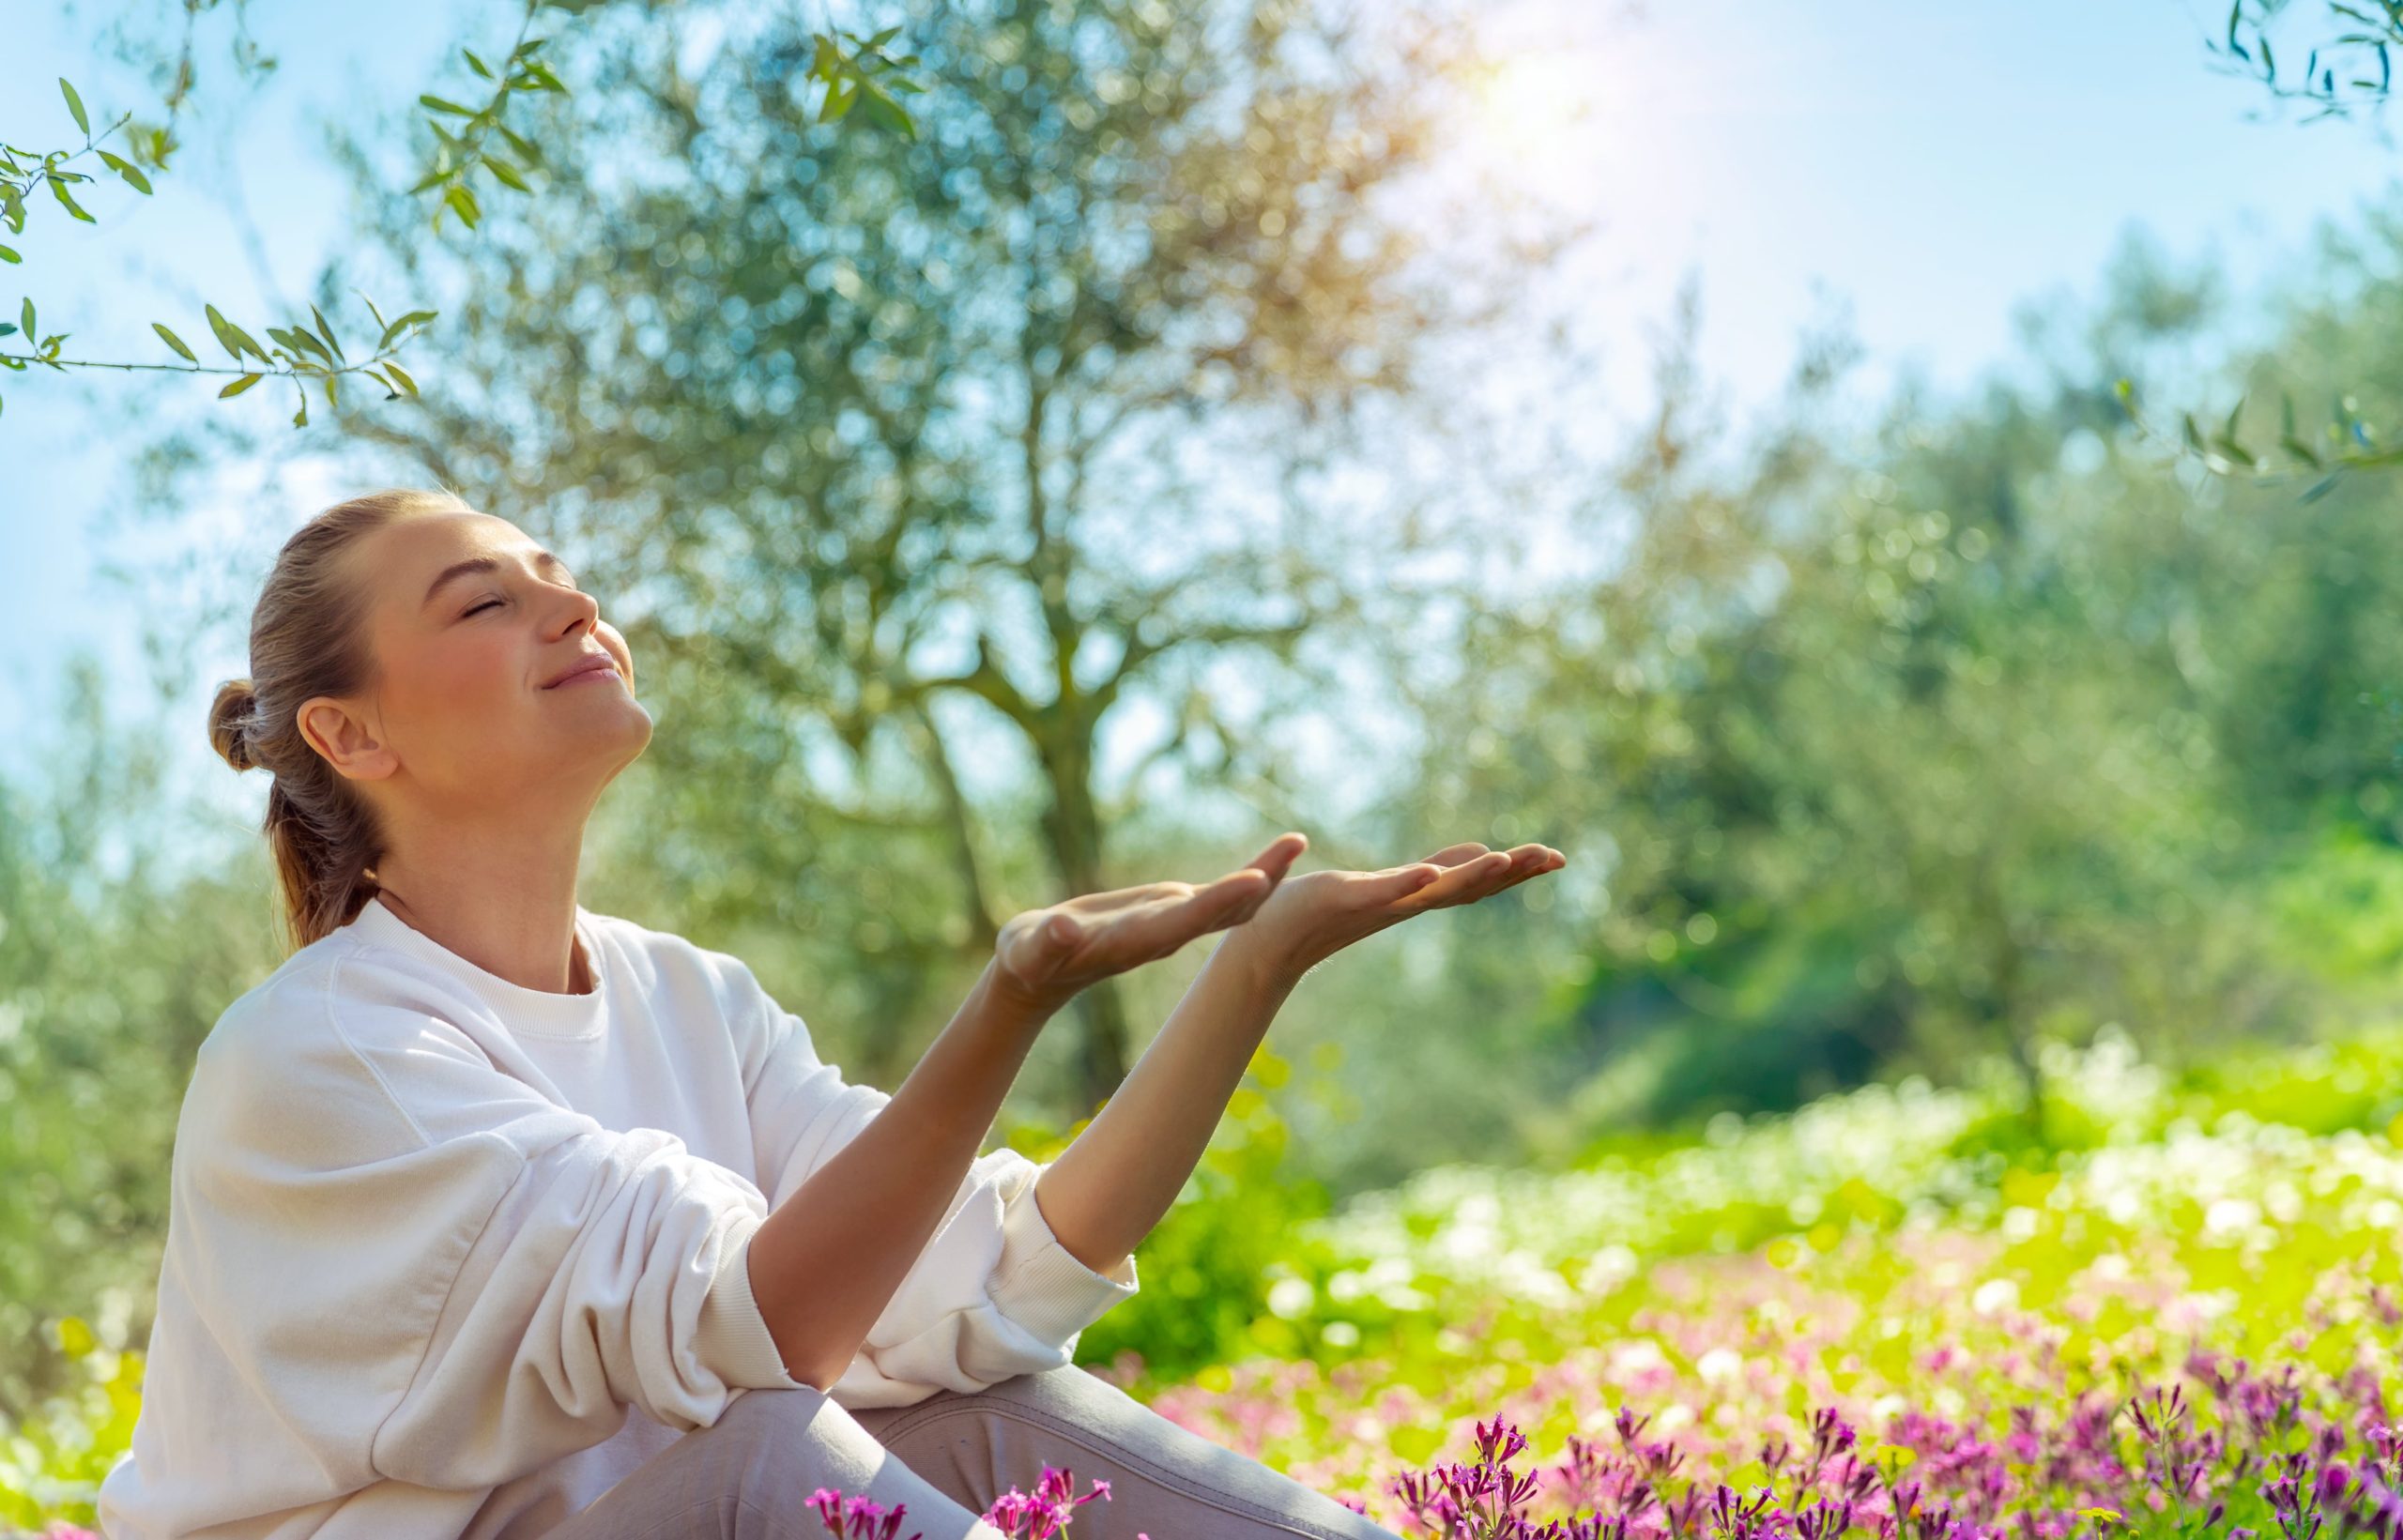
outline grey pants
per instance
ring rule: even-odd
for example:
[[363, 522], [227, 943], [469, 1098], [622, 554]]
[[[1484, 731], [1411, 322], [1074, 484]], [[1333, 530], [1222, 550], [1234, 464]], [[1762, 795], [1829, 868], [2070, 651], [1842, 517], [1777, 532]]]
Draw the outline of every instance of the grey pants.
[[1072, 1498], [1107, 1480], [1110, 1495], [1077, 1504], [1065, 1540], [1263, 1540], [1295, 1535], [1314, 1540], [1399, 1540], [1392, 1532], [1330, 1497], [1169, 1420], [1086, 1369], [1072, 1365], [1004, 1380], [976, 1395], [943, 1391], [911, 1406], [849, 1411], [816, 1389], [749, 1389], [733, 1400], [715, 1425], [688, 1432], [614, 1486], [587, 1509], [547, 1532], [545, 1540], [831, 1540], [832, 1532], [808, 1499], [820, 1487], [870, 1497], [887, 1509], [907, 1502], [895, 1540], [999, 1540], [1002, 1532], [979, 1518], [1004, 1490], [1034, 1491], [1045, 1465], [1068, 1469]]

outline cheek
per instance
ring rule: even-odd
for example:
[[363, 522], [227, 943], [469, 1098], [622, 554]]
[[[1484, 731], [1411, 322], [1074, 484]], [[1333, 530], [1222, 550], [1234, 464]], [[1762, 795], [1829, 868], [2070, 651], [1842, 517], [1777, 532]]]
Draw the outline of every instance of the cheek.
[[516, 694], [523, 685], [522, 658], [496, 630], [487, 638], [468, 634], [446, 639], [422, 653], [408, 683], [406, 704], [411, 718], [436, 730], [446, 724], [489, 720], [492, 711]]

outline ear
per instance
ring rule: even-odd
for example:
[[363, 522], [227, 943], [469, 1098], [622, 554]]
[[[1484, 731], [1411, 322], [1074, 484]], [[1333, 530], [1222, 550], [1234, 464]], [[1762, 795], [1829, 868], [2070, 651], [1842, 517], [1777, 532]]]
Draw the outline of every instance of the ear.
[[352, 707], [331, 696], [320, 696], [304, 703], [296, 716], [296, 725], [312, 747], [341, 775], [353, 780], [381, 780], [398, 770], [398, 755]]

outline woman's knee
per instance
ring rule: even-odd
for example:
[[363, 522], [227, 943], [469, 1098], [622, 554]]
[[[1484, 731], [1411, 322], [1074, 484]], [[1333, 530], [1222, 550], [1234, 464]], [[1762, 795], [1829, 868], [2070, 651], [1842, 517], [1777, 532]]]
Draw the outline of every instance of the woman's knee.
[[803, 1385], [797, 1388], [751, 1388], [731, 1403], [710, 1431], [713, 1442], [727, 1446], [720, 1456], [729, 1484], [719, 1488], [737, 1498], [773, 1507], [793, 1504], [822, 1485], [852, 1493], [864, 1492], [889, 1454], [825, 1391]]
[[1031, 1492], [1045, 1464], [1069, 1469], [1073, 1487], [1089, 1489], [1094, 1476], [1112, 1480], [1110, 1513], [1089, 1528], [1104, 1533], [1132, 1533], [1147, 1525], [1154, 1535], [1176, 1532], [1227, 1535], [1302, 1534], [1328, 1540], [1393, 1540], [1393, 1532], [1323, 1493], [1166, 1418], [1104, 1379], [1073, 1365], [1007, 1379], [973, 1395], [942, 1394], [909, 1408], [865, 1413], [867, 1430], [911, 1465], [963, 1501], [984, 1506], [1013, 1485]]

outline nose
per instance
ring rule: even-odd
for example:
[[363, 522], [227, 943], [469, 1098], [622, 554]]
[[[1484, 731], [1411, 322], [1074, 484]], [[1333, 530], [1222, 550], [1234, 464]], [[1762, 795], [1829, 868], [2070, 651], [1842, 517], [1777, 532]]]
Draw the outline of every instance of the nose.
[[599, 610], [598, 599], [589, 593], [575, 588], [562, 588], [567, 624], [557, 633], [560, 636], [573, 634], [578, 629], [591, 629], [597, 624]]

